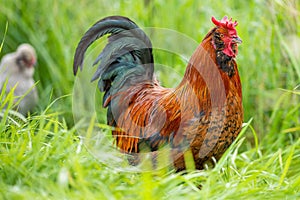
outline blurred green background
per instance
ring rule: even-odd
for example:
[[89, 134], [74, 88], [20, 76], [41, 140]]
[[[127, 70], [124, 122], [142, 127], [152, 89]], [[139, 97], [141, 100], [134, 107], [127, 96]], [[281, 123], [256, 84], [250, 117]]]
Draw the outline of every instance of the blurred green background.
[[[36, 113], [41, 113], [52, 101], [65, 95], [69, 95], [58, 100], [51, 106], [50, 112], [59, 113], [58, 120], [66, 121], [67, 130], [73, 128], [72, 98], [74, 79], [72, 68], [73, 56], [78, 42], [87, 29], [98, 20], [109, 15], [123, 15], [129, 17], [141, 27], [155, 27], [171, 29], [186, 35], [199, 43], [213, 25], [210, 20], [213, 15], [218, 19], [226, 15], [238, 21], [237, 32], [244, 42], [240, 45], [237, 60], [243, 88], [243, 102], [246, 122], [253, 118], [252, 124], [254, 135], [248, 130], [246, 134], [246, 139], [241, 148], [244, 152], [251, 151], [256, 147], [254, 138], [258, 136], [260, 150], [269, 155], [281, 149], [293, 148], [300, 135], [300, 97], [299, 93], [300, 75], [300, 2], [296, 0], [236, 1], [232, 0], [214, 1], [210, 0], [204, 1], [180, 0], [167, 1], [159, 0], [129, 1], [101, 0], [94, 1], [34, 0], [23, 1], [19, 0], [0, 0], [0, 40], [3, 39], [6, 23], [8, 23], [8, 28], [0, 57], [15, 50], [20, 43], [28, 42], [34, 46], [38, 55], [38, 64], [34, 79], [39, 82], [37, 86], [41, 99]], [[184, 74], [186, 62], [177, 55], [154, 49], [155, 62], [169, 66], [179, 74]], [[178, 41], [169, 41], [168, 35], [160, 35], [155, 33], [150, 35], [153, 43], [167, 43], [180, 46], [186, 45]], [[167, 71], [158, 70], [159, 78], [165, 86], [173, 86], [177, 76], [172, 77]], [[100, 123], [105, 123], [105, 110], [101, 110], [99, 104]], [[299, 144], [296, 148], [298, 153], [296, 157], [299, 161]], [[297, 173], [296, 165], [293, 174]], [[277, 165], [283, 170], [283, 165]]]
[[[299, 8], [299, 2], [295, 1], [209, 1], [205, 2], [191, 1], [174, 1], [170, 2], [146, 0], [142, 1], [80, 1], [75, 3], [62, 1], [6, 1], [2, 2], [0, 24], [2, 28], [1, 34], [3, 37], [5, 25], [8, 21], [8, 30], [1, 55], [15, 50], [20, 43], [26, 42], [30, 43], [36, 48], [38, 55], [38, 68], [36, 69], [35, 80], [39, 80], [38, 88], [42, 100], [40, 104], [41, 110], [49, 104], [49, 95], [53, 91], [53, 99], [72, 92], [74, 78], [72, 72], [72, 65], [75, 49], [82, 35], [94, 23], [105, 16], [114, 15], [123, 15], [129, 17], [141, 27], [155, 27], [172, 29], [186, 35], [199, 43], [213, 25], [210, 20], [211, 16], [222, 18], [225, 14], [239, 21], [238, 32], [244, 43], [239, 47], [239, 55], [237, 60], [243, 85], [243, 98], [246, 121], [253, 117], [256, 129], [260, 134], [264, 134], [272, 127], [276, 125], [276, 129], [280, 130], [282, 122], [269, 121], [280, 96], [284, 93], [279, 88], [292, 90], [298, 86], [300, 77], [299, 56]], [[169, 66], [178, 72], [184, 74], [186, 63], [174, 55], [159, 51], [155, 51], [155, 62]], [[71, 97], [62, 100], [55, 106], [66, 115], [67, 121], [72, 121], [70, 110], [71, 102]], [[282, 110], [275, 110], [281, 112], [282, 118], [287, 117], [284, 110], [288, 110], [290, 106], [299, 106], [298, 99], [290, 96], [285, 99], [288, 104], [283, 105]], [[170, 43], [167, 36], [158, 36], [154, 34], [150, 38], [156, 43]], [[169, 86], [176, 86], [169, 81], [168, 73], [160, 73], [160, 79]], [[172, 41], [179, 46], [184, 45], [177, 41]]]

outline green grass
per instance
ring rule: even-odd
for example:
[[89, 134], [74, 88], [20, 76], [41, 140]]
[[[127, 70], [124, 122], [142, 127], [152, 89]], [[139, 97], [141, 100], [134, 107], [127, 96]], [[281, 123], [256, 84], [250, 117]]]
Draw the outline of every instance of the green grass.
[[[247, 1], [240, 2], [231, 0], [217, 1], [193, 1], [189, 0], [168, 2], [160, 0], [128, 1], [79, 1], [75, 3], [61, 0], [46, 0], [12, 1], [0, 0], [0, 41], [5, 37], [0, 56], [12, 51], [22, 42], [29, 42], [36, 48], [38, 56], [38, 65], [34, 78], [39, 81], [37, 85], [41, 100], [35, 114], [25, 119], [13, 113], [5, 112], [1, 115], [0, 130], [0, 198], [7, 199], [142, 199], [300, 199], [300, 93], [299, 89], [300, 79], [300, 67], [299, 50], [295, 49], [300, 36], [300, 1], [287, 0]], [[210, 19], [211, 15], [220, 18], [226, 15], [231, 16], [239, 21], [238, 32], [244, 43], [239, 48], [238, 64], [243, 86], [243, 102], [245, 113], [245, 122], [251, 122], [243, 131], [236, 143], [229, 149], [215, 168], [202, 171], [192, 171], [185, 174], [177, 174], [163, 167], [160, 171], [140, 173], [117, 171], [114, 165], [100, 163], [84, 146], [77, 134], [77, 130], [84, 130], [89, 133], [99, 128], [101, 132], [107, 134], [109, 128], [105, 126], [105, 110], [100, 108], [99, 100], [102, 96], [95, 88], [95, 83], [91, 84], [86, 79], [86, 86], [95, 90], [85, 91], [80, 95], [91, 96], [91, 101], [86, 105], [94, 104], [98, 114], [95, 121], [81, 120], [80, 113], [74, 116], [73, 107], [75, 78], [72, 73], [72, 63], [76, 45], [83, 34], [94, 22], [108, 15], [125, 15], [132, 19], [141, 27], [160, 27], [174, 30], [199, 43], [212, 26]], [[159, 78], [165, 86], [174, 86], [184, 73], [186, 63], [180, 56], [155, 48], [155, 62], [172, 68], [158, 67]], [[169, 35], [161, 35], [150, 30], [149, 34], [154, 45], [167, 44], [169, 48], [188, 54], [194, 49], [190, 45]], [[12, 102], [12, 96], [1, 94], [1, 109], [5, 102]], [[87, 59], [92, 59], [101, 42], [91, 51]], [[177, 12], [171, 14], [171, 9]], [[197, 189], [200, 184], [202, 189]]]

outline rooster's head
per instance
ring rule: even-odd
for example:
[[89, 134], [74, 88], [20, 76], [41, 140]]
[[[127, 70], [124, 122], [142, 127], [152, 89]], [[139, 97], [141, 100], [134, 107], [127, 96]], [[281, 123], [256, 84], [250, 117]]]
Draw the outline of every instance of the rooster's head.
[[216, 26], [216, 28], [213, 41], [212, 40], [213, 45], [216, 50], [222, 50], [223, 53], [232, 58], [232, 57], [235, 58], [238, 52], [237, 44], [241, 43], [242, 41], [238, 36], [235, 28], [238, 24], [237, 21], [232, 22], [232, 18], [228, 19], [226, 15], [222, 20], [218, 20], [213, 17], [212, 16], [212, 21]]

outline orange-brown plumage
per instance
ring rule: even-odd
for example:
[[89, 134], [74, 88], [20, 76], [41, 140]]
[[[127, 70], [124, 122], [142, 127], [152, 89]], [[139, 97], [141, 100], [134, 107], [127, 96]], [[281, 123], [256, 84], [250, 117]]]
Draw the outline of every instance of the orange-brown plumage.
[[[196, 169], [202, 169], [205, 162], [210, 161], [213, 156], [218, 160], [237, 136], [241, 129], [243, 119], [242, 98], [241, 84], [236, 63], [234, 59], [237, 54], [237, 44], [241, 40], [237, 37], [235, 29], [236, 24], [224, 17], [221, 21], [213, 20], [216, 26], [207, 35], [192, 55], [181, 83], [175, 88], [162, 88], [153, 76], [153, 62], [151, 42], [141, 33], [137, 36], [135, 31], [132, 37], [142, 38], [146, 47], [135, 48], [124, 52], [115, 58], [111, 55], [105, 55], [112, 57], [114, 61], [99, 66], [102, 70], [96, 78], [100, 77], [100, 90], [105, 91], [103, 107], [108, 107], [108, 124], [117, 128], [112, 133], [116, 141], [116, 146], [124, 153], [138, 153], [146, 148], [151, 151], [156, 151], [165, 145], [170, 145], [172, 149], [172, 157], [175, 169], [179, 171], [185, 169], [183, 153], [189, 149], [193, 153]], [[127, 18], [117, 17], [111, 17], [101, 20], [93, 26], [100, 25], [103, 30], [103, 24], [114, 20], [121, 24], [125, 23], [127, 30], [133, 30], [141, 31], [137, 26], [133, 28], [134, 23]], [[74, 72], [77, 72], [78, 65], [82, 65], [83, 53], [91, 42], [82, 41], [77, 48], [74, 63]], [[121, 38], [132, 33], [117, 36], [123, 31], [112, 34], [109, 45]], [[144, 50], [147, 57], [143, 59], [134, 53]], [[137, 63], [137, 58], [143, 61]], [[121, 69], [115, 73], [116, 68]], [[124, 84], [113, 84], [115, 82]]]

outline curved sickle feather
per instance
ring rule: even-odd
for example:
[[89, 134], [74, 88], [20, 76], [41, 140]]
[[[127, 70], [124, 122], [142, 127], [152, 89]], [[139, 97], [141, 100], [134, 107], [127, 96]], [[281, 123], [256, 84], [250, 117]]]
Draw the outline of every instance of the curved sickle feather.
[[103, 36], [107, 34], [117, 34], [123, 31], [135, 29], [138, 31], [133, 31], [131, 32], [133, 36], [134, 37], [139, 39], [145, 42], [146, 45], [150, 51], [150, 60], [147, 60], [146, 63], [153, 63], [152, 49], [152, 45], [150, 40], [146, 34], [132, 21], [128, 18], [120, 16], [111, 16], [103, 19], [95, 23], [84, 35], [81, 39], [76, 49], [76, 51], [74, 56], [73, 71], [74, 75], [76, 75], [78, 70], [78, 66], [82, 70], [83, 61], [84, 59], [84, 55], [87, 49], [94, 41]]

